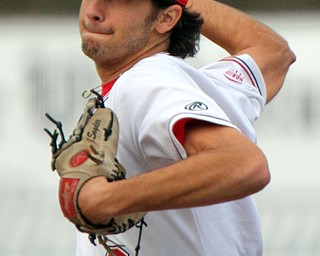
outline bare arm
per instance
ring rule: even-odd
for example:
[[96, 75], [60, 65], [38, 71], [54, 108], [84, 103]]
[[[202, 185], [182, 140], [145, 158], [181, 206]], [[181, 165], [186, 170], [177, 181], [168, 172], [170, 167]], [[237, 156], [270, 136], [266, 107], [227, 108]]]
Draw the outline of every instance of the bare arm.
[[79, 205], [85, 215], [94, 223], [103, 223], [112, 216], [128, 213], [144, 211], [150, 211], [200, 206], [213, 204], [241, 198], [259, 191], [268, 183], [270, 179], [267, 162], [262, 152], [251, 142], [235, 129], [211, 124], [191, 125], [187, 128], [185, 147], [189, 157], [175, 164], [121, 181], [108, 183], [105, 178], [95, 178], [85, 184], [79, 194]]
[[289, 67], [295, 60], [295, 55], [289, 48], [287, 42], [281, 37], [265, 25], [257, 21], [248, 15], [231, 7], [213, 0], [190, 0], [188, 5], [192, 11], [200, 12], [204, 19], [204, 24], [201, 32], [206, 37], [226, 50], [232, 55], [237, 55], [243, 53], [249, 54], [255, 61], [258, 65], [263, 75], [267, 88], [267, 103], [278, 93], [281, 88]]

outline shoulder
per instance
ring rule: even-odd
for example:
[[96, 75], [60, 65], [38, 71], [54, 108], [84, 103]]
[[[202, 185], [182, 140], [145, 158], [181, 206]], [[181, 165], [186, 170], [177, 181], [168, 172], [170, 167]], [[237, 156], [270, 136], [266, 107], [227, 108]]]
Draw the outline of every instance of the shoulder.
[[157, 54], [142, 60], [132, 67], [132, 68], [121, 75], [117, 82], [118, 91], [124, 96], [134, 93], [135, 94], [140, 92], [146, 95], [155, 91], [159, 92], [159, 90], [163, 91], [167, 91], [179, 89], [187, 90], [195, 82], [190, 77], [189, 70], [193, 68], [182, 60], [182, 59], [165, 54]]
[[187, 74], [187, 70], [192, 67], [188, 64], [182, 59], [178, 57], [175, 57], [165, 53], [159, 53], [144, 59], [139, 62], [129, 70], [125, 73], [128, 76], [136, 75], [137, 73], [142, 74], [146, 77], [147, 80], [150, 76], [154, 76], [161, 79], [168, 80], [168, 74], [170, 79], [177, 79], [185, 77], [183, 76], [177, 76], [180, 74]]
[[206, 66], [201, 69], [204, 74], [211, 78], [220, 85], [224, 85], [233, 90], [240, 91], [244, 93], [249, 92], [255, 92], [263, 98], [266, 99], [266, 88], [264, 79], [260, 70], [258, 66], [252, 58], [247, 54], [243, 54], [243, 55], [227, 57], [215, 63], [210, 64]]

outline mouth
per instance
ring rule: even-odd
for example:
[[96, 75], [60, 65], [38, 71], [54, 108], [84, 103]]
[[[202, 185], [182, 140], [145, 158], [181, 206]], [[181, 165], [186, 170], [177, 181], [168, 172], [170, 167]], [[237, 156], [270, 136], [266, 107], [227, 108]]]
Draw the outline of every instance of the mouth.
[[83, 30], [90, 33], [95, 34], [108, 35], [113, 34], [113, 30], [109, 28], [110, 29], [103, 29], [99, 27], [94, 25], [84, 24], [83, 28], [84, 28]]
[[89, 30], [91, 29], [87, 30], [86, 31], [93, 34], [104, 35], [110, 35], [114, 33], [111, 31], [107, 31], [93, 30]]

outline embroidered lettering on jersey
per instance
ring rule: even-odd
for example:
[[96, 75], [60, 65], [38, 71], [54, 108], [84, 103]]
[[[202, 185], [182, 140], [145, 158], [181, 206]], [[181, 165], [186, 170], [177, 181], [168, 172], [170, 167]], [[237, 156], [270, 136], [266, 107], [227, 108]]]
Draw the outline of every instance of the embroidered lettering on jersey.
[[205, 104], [201, 102], [193, 102], [189, 104], [185, 107], [185, 109], [193, 111], [197, 111], [206, 110], [208, 109], [208, 106]]
[[[245, 72], [247, 78], [249, 79], [248, 82], [250, 81], [251, 84], [259, 90], [260, 95], [262, 95], [262, 93], [259, 85], [254, 73], [253, 72], [250, 67], [251, 66], [248, 66], [246, 62], [240, 58], [236, 57], [232, 58], [227, 58], [220, 60], [223, 61], [230, 61], [236, 63], [237, 63], [243, 72]], [[230, 78], [226, 76], [227, 80], [228, 79]]]
[[244, 75], [238, 70], [234, 68], [229, 68], [224, 74], [225, 77], [230, 80], [237, 83], [242, 84], [244, 80]]

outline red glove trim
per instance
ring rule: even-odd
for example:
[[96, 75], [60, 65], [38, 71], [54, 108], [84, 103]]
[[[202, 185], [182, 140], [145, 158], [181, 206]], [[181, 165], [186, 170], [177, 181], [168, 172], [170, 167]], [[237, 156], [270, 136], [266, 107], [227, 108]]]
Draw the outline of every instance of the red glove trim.
[[69, 219], [77, 217], [76, 210], [74, 202], [74, 197], [77, 186], [80, 180], [79, 178], [61, 178], [59, 190], [59, 200], [60, 206], [64, 216]]

